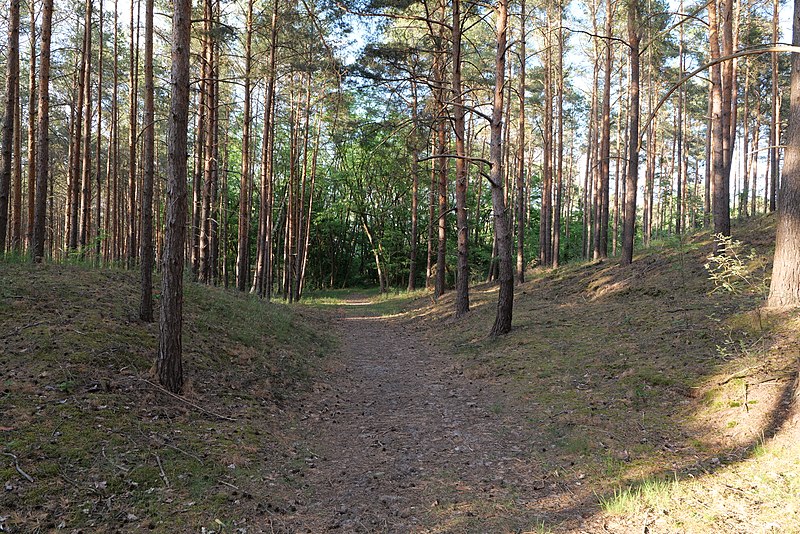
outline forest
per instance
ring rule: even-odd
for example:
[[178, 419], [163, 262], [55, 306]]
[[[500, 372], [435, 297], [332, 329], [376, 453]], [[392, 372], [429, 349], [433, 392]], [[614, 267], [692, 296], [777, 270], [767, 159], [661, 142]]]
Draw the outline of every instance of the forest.
[[[800, 532], [797, 420], [800, 277], [800, 7], [775, 0], [540, 0], [299, 0], [11, 0], [0, 20], [0, 87], [0, 364], [5, 390], [0, 397], [4, 496], [0, 501], [0, 531], [69, 529], [170, 530], [170, 503], [180, 503], [178, 531], [231, 532], [705, 532]], [[782, 466], [762, 491], [735, 482], [769, 477], [760, 461]], [[639, 414], [641, 435], [625, 425], [627, 409]], [[61, 511], [44, 504], [49, 496], [64, 500]]]

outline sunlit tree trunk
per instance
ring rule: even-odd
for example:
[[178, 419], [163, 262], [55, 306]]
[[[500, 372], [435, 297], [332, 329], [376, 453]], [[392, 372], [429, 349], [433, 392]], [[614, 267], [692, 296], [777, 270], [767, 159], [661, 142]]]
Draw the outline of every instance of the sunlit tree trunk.
[[[767, 305], [773, 307], [796, 306], [800, 305], [800, 54], [792, 53], [790, 108], [788, 128], [786, 132], [786, 148], [780, 194], [777, 199], [778, 219], [774, 260], [769, 295]], [[794, 7], [792, 44], [800, 47], [800, 1], [795, 0]]]
[[[722, 70], [719, 64], [711, 66], [711, 160], [711, 185], [714, 234], [730, 235], [729, 190], [729, 176], [725, 173], [726, 161], [726, 133], [727, 125], [725, 117], [730, 115], [725, 109]], [[708, 5], [709, 19], [709, 34], [710, 56], [712, 61], [720, 57], [719, 26], [718, 7], [715, 0]]]
[[495, 60], [495, 81], [490, 132], [490, 158], [491, 166], [489, 178], [492, 190], [492, 205], [494, 221], [494, 231], [498, 249], [499, 271], [499, 289], [496, 318], [489, 334], [493, 337], [508, 333], [511, 329], [513, 310], [514, 289], [511, 235], [503, 186], [502, 150], [503, 88], [504, 83], [507, 43], [508, 0], [499, 0], [495, 8], [496, 22], [497, 50]]

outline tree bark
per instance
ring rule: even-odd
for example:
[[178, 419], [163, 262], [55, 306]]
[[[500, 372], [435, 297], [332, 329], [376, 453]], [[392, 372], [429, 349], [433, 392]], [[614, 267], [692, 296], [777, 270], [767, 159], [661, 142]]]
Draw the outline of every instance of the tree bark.
[[32, 240], [32, 258], [34, 262], [41, 262], [44, 256], [47, 203], [49, 174], [49, 109], [50, 97], [49, 90], [51, 58], [51, 40], [53, 5], [53, 0], [43, 0], [42, 7], [42, 19], [39, 80], [37, 134], [36, 186]]
[[[790, 108], [788, 128], [786, 132], [786, 148], [780, 194], [777, 199], [778, 220], [776, 236], [776, 244], [770, 290], [767, 305], [771, 307], [800, 306], [800, 54], [792, 52]], [[794, 4], [792, 45], [800, 46], [800, 1], [796, 0]]]
[[525, 171], [525, 144], [526, 128], [525, 105], [526, 73], [526, 21], [527, 17], [525, 0], [520, 0], [520, 26], [519, 59], [520, 65], [518, 95], [519, 100], [518, 137], [518, 165], [516, 181], [517, 234], [517, 244], [516, 275], [518, 284], [525, 283], [525, 240], [526, 218], [525, 208], [526, 204]]
[[510, 332], [513, 312], [514, 286], [512, 257], [511, 234], [506, 211], [506, 203], [503, 188], [502, 134], [503, 118], [503, 90], [505, 74], [507, 39], [508, 0], [499, 0], [495, 9], [496, 21], [497, 50], [495, 60], [495, 82], [490, 130], [490, 160], [491, 164], [490, 177], [495, 236], [498, 248], [499, 272], [499, 290], [496, 317], [490, 333], [491, 338]]
[[184, 245], [186, 234], [186, 167], [189, 93], [189, 68], [191, 9], [191, 0], [174, 0], [171, 55], [171, 101], [168, 122], [167, 205], [161, 300], [159, 350], [156, 362], [156, 371], [160, 383], [172, 393], [181, 393], [183, 385], [183, 375], [181, 358], [182, 344], [181, 328], [182, 324]]
[[625, 214], [623, 227], [622, 254], [620, 262], [623, 266], [632, 264], [635, 235], [637, 185], [638, 179], [640, 102], [639, 98], [640, 84], [640, 55], [639, 50], [640, 36], [638, 32], [639, 16], [639, 9], [638, 0], [630, 0], [628, 6], [627, 25], [630, 63], [629, 90], [630, 105], [629, 114], [629, 139], [627, 171], [625, 189]]
[[242, 139], [242, 157], [240, 187], [240, 200], [238, 224], [238, 237], [236, 286], [239, 291], [245, 291], [249, 276], [249, 253], [250, 243], [249, 239], [250, 223], [250, 192], [251, 188], [250, 169], [250, 126], [251, 88], [250, 84], [253, 0], [248, 0], [247, 7], [245, 35], [244, 76], [243, 128]]
[[89, 230], [91, 206], [91, 175], [92, 161], [91, 128], [92, 111], [91, 88], [92, 10], [92, 0], [86, 0], [85, 19], [85, 58], [84, 103], [85, 107], [83, 117], [83, 146], [81, 170], [81, 190], [80, 235], [79, 240], [81, 248], [81, 256], [85, 255], [85, 248], [89, 240]]
[[153, 66], [154, 0], [145, 0], [144, 98], [143, 137], [143, 172], [142, 195], [142, 230], [140, 244], [141, 289], [140, 310], [140, 320], [147, 322], [153, 322], [152, 272], [154, 252], [153, 245], [153, 195], [155, 148], [154, 123], [154, 77]]
[[457, 257], [457, 269], [455, 311], [456, 318], [460, 318], [469, 311], [469, 261], [468, 253], [469, 237], [467, 215], [467, 168], [465, 142], [465, 113], [463, 104], [461, 44], [461, 23], [460, 0], [452, 0], [452, 70], [453, 112], [453, 126], [455, 137], [456, 158], [455, 162], [456, 174]]
[[[730, 235], [729, 182], [729, 175], [726, 175], [726, 133], [727, 125], [724, 118], [730, 114], [725, 109], [724, 93], [722, 71], [720, 64], [715, 64], [711, 69], [711, 186], [714, 233], [720, 235]], [[720, 58], [719, 27], [718, 7], [715, 0], [708, 5], [709, 19], [709, 34], [710, 56], [712, 60]]]
[[138, 46], [134, 39], [138, 34], [138, 21], [135, 22], [134, 13], [134, 5], [138, 6], [139, 0], [131, 0], [131, 14], [130, 29], [131, 33], [130, 50], [129, 119], [129, 161], [128, 194], [127, 202], [128, 206], [127, 251], [127, 262], [128, 268], [133, 268], [136, 258], [137, 220], [136, 212], [137, 166], [137, 156], [136, 145], [138, 134]]
[[19, 0], [11, 0], [10, 5], [8, 37], [7, 70], [3, 121], [2, 126], [0, 153], [2, 160], [0, 164], [0, 257], [5, 252], [11, 184], [12, 160], [14, 136], [14, 120], [19, 94], [19, 42], [20, 4]]
[[37, 62], [36, 47], [36, 31], [34, 2], [30, 1], [28, 7], [30, 20], [29, 35], [30, 48], [29, 53], [29, 77], [28, 90], [29, 98], [28, 121], [27, 150], [27, 211], [25, 237], [26, 248], [31, 251], [33, 244], [33, 237], [35, 202], [36, 176], [36, 165], [37, 159], [36, 146], [37, 103], [36, 66]]

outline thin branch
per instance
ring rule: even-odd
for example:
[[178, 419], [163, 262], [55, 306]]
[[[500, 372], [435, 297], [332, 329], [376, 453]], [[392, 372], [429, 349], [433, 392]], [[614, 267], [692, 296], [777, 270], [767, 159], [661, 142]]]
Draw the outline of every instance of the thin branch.
[[206, 409], [180, 396], [175, 394], [160, 386], [144, 378], [137, 378], [141, 381], [146, 383], [165, 394], [190, 406], [206, 414], [225, 420], [235, 422], [237, 419], [222, 415]]

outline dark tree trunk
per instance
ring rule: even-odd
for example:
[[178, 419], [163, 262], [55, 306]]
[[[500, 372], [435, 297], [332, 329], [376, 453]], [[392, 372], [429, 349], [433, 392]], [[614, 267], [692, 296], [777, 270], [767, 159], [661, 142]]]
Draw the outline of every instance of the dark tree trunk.
[[[711, 166], [711, 185], [714, 234], [730, 235], [730, 220], [729, 177], [726, 173], [726, 131], [727, 126], [725, 120], [726, 113], [723, 95], [723, 79], [721, 66], [717, 64], [711, 67]], [[719, 20], [716, 0], [708, 5], [709, 19], [709, 42], [711, 51], [710, 56], [712, 61], [720, 57], [719, 28]]]
[[242, 157], [240, 187], [240, 200], [238, 224], [238, 237], [236, 286], [239, 291], [245, 291], [249, 276], [249, 255], [250, 243], [249, 239], [250, 223], [250, 192], [251, 188], [250, 169], [250, 126], [251, 120], [250, 113], [251, 101], [250, 87], [252, 24], [253, 0], [248, 0], [247, 7], [245, 38], [243, 130], [242, 137]]
[[20, 4], [19, 0], [11, 0], [10, 5], [7, 62], [6, 92], [5, 97], [0, 150], [1, 161], [0, 166], [0, 255], [5, 253], [11, 183], [12, 160], [14, 137], [14, 120], [19, 94], [19, 42]]
[[139, 0], [131, 0], [131, 15], [130, 28], [131, 32], [130, 51], [129, 118], [130, 129], [129, 134], [129, 161], [128, 194], [127, 202], [128, 206], [127, 251], [126, 257], [128, 268], [133, 268], [136, 258], [136, 248], [137, 230], [136, 201], [137, 159], [136, 146], [138, 135], [138, 49], [134, 37], [138, 35], [138, 23], [134, 17], [134, 5], [138, 6]]
[[186, 233], [186, 167], [189, 93], [189, 68], [191, 9], [191, 0], [174, 0], [171, 58], [172, 62], [171, 75], [172, 92], [167, 136], [168, 149], [166, 225], [163, 260], [159, 347], [156, 370], [160, 383], [173, 393], [180, 393], [183, 386], [183, 376], [181, 359], [182, 343], [181, 329], [182, 323], [184, 248]]
[[463, 103], [461, 66], [461, 23], [460, 0], [453, 0], [452, 5], [453, 24], [452, 29], [452, 56], [453, 126], [455, 137], [456, 158], [455, 162], [456, 174], [457, 254], [457, 268], [455, 314], [457, 318], [466, 314], [469, 310], [469, 263], [468, 253], [469, 237], [467, 215], [467, 182], [468, 178], [465, 143], [465, 113]]
[[36, 144], [37, 103], [36, 88], [36, 32], [34, 3], [30, 1], [28, 7], [30, 20], [29, 37], [30, 42], [29, 63], [29, 79], [28, 90], [29, 98], [28, 121], [27, 152], [27, 210], [25, 239], [27, 249], [32, 249], [33, 243], [34, 214], [35, 210], [36, 172], [37, 155]]
[[153, 322], [152, 281], [152, 275], [154, 251], [153, 244], [153, 193], [155, 149], [154, 124], [154, 83], [153, 60], [153, 36], [154, 0], [145, 0], [144, 99], [143, 136], [143, 169], [142, 200], [142, 232], [140, 242], [141, 285], [140, 319], [146, 322]]
[[81, 179], [80, 190], [81, 194], [80, 229], [80, 235], [79, 240], [81, 248], [81, 256], [85, 255], [85, 248], [89, 239], [89, 229], [91, 206], [91, 175], [92, 161], [91, 132], [92, 107], [91, 94], [91, 64], [92, 32], [91, 28], [92, 22], [92, 0], [87, 0], [85, 12], [85, 60], [84, 101], [85, 107], [83, 117], [83, 147], [81, 169]]
[[625, 190], [625, 213], [623, 231], [621, 265], [629, 265], [632, 261], [635, 236], [637, 184], [638, 180], [640, 103], [639, 99], [640, 69], [640, 61], [639, 48], [640, 38], [638, 26], [639, 22], [638, 0], [631, 0], [628, 5], [627, 26], [630, 51], [630, 66], [629, 89], [630, 106], [629, 113], [629, 142], [627, 172]]
[[32, 258], [34, 262], [41, 262], [44, 256], [49, 170], [49, 107], [50, 99], [49, 88], [51, 59], [50, 61], [53, 6], [53, 0], [43, 0], [42, 9], [42, 15], [39, 84], [38, 105], [36, 177], [36, 185], [33, 230]]
[[525, 0], [520, 1], [520, 30], [519, 57], [520, 65], [518, 95], [519, 100], [518, 151], [518, 164], [516, 184], [517, 195], [516, 199], [517, 219], [517, 244], [516, 275], [518, 283], [525, 283], [525, 251], [524, 247], [526, 222], [525, 213], [526, 200], [525, 187], [525, 136], [526, 132], [525, 105], [526, 61], [526, 7]]

